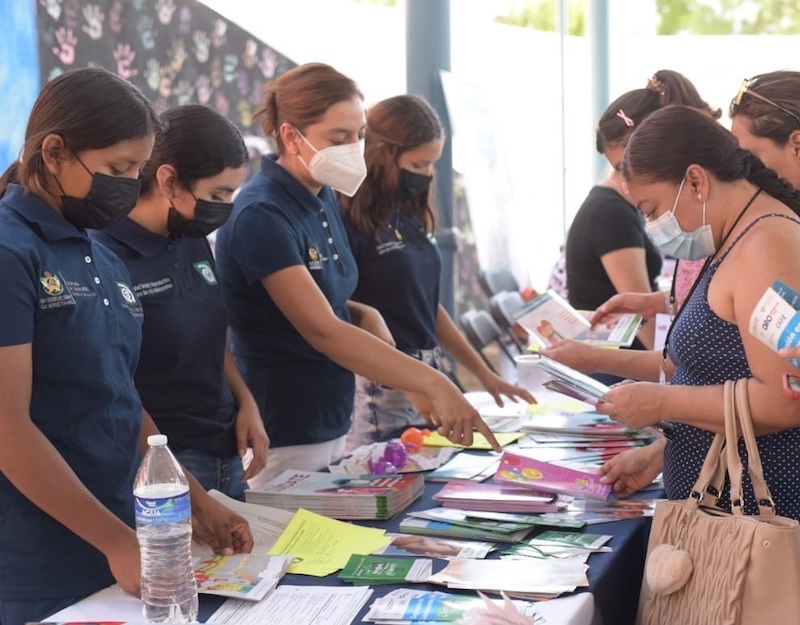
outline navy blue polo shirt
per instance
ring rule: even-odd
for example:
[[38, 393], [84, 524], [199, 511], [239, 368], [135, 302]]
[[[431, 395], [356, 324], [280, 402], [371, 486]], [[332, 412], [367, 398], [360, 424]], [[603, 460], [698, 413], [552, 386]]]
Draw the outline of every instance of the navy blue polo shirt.
[[141, 302], [144, 312], [141, 349], [135, 382], [145, 408], [153, 418], [160, 431], [168, 436], [172, 450], [194, 449], [221, 458], [235, 456], [237, 452], [235, 428], [236, 410], [233, 397], [224, 372], [224, 357], [226, 345], [227, 317], [211, 251], [206, 239], [160, 236], [127, 218], [102, 231], [92, 231], [91, 236], [111, 249], [122, 259], [131, 274], [134, 292]]
[[346, 303], [353, 293], [357, 280], [357, 268], [348, 245], [337, 202], [331, 189], [324, 186], [316, 197], [278, 164], [275, 155], [262, 157], [261, 170], [244, 186], [236, 198], [233, 214], [218, 232], [215, 247], [218, 272], [228, 310], [232, 334], [232, 351], [261, 411], [273, 447], [325, 442], [346, 434], [349, 428], [354, 396], [354, 375], [314, 348], [301, 336], [268, 295], [260, 280], [282, 269], [293, 266], [305, 267], [327, 299], [338, 318], [350, 322]]
[[[352, 251], [357, 263], [359, 278], [353, 299], [376, 308], [383, 316], [399, 350], [408, 352], [436, 347], [438, 343], [436, 329], [442, 260], [434, 239], [426, 235], [422, 221], [395, 211], [386, 227], [379, 229], [375, 235], [361, 233], [344, 213], [343, 218]], [[400, 239], [395, 233], [395, 228], [400, 234]]]
[[[133, 482], [140, 460], [138, 449], [142, 409], [133, 381], [139, 350], [142, 310], [125, 266], [113, 253], [70, 224], [45, 203], [16, 184], [10, 185], [0, 203], [0, 346], [32, 344], [33, 371], [30, 416], [90, 492], [128, 525], [134, 526]], [[0, 474], [0, 599], [33, 599], [62, 597], [94, 592], [114, 582], [104, 555], [26, 499], [4, 475]], [[42, 466], [41, 479], [58, 481], [62, 478]]]

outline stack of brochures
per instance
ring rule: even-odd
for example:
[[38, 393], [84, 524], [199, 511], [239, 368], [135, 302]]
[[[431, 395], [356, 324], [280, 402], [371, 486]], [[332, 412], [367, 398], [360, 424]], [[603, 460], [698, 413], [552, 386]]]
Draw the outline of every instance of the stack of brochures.
[[531, 539], [526, 540], [511, 546], [502, 554], [501, 559], [521, 559], [525, 558], [542, 559], [574, 559], [585, 563], [591, 553], [609, 552], [613, 550], [605, 545], [613, 536], [585, 533], [550, 531], [546, 531]]
[[533, 354], [528, 362], [537, 367], [549, 378], [542, 384], [547, 388], [586, 403], [593, 405], [609, 390], [608, 386], [561, 363], [540, 354]]
[[480, 482], [485, 480], [493, 475], [499, 463], [500, 456], [490, 453], [482, 453], [478, 454], [462, 452], [456, 455], [441, 467], [425, 475], [426, 482], [445, 482], [453, 480], [464, 480]]
[[445, 585], [452, 589], [467, 589], [487, 591], [493, 593], [505, 592], [512, 597], [533, 600], [543, 600], [553, 598], [563, 593], [572, 592], [578, 588], [588, 586], [587, 572], [588, 566], [576, 559], [548, 559], [482, 560], [454, 559], [442, 570], [429, 578], [428, 582]]
[[415, 513], [400, 521], [400, 530], [407, 533], [412, 534], [467, 538], [471, 539], [498, 542], [519, 542], [532, 531], [533, 525], [507, 522], [503, 523], [489, 520], [475, 520], [469, 523], [454, 523], [446, 521], [429, 519]]
[[[378, 598], [372, 603], [364, 621], [385, 625], [394, 625], [398, 623], [413, 625], [420, 623], [426, 624], [464, 622], [468, 615], [485, 607], [484, 601], [479, 597], [472, 595], [457, 595], [440, 592], [411, 589], [404, 588], [392, 591], [386, 595]], [[544, 622], [538, 614], [535, 604], [528, 601], [514, 600], [513, 604], [519, 614], [528, 618], [531, 625], [539, 625]], [[502, 599], [492, 599], [497, 607], [503, 604]]]
[[551, 289], [529, 301], [515, 316], [516, 322], [528, 332], [533, 341], [542, 347], [550, 347], [568, 338], [597, 345], [629, 347], [634, 340], [642, 321], [641, 315], [632, 314], [612, 314], [605, 323], [592, 327], [587, 318], [592, 314], [586, 311], [578, 311]]
[[295, 470], [287, 470], [257, 490], [246, 490], [246, 502], [293, 510], [301, 508], [337, 519], [368, 519], [383, 520], [395, 516], [421, 495], [424, 487], [424, 477], [420, 474], [407, 474], [388, 476], [364, 475], [353, 477], [320, 472], [311, 472]]
[[432, 496], [434, 500], [441, 502], [443, 506], [462, 509], [529, 513], [554, 512], [565, 506], [565, 502], [552, 493], [546, 492], [537, 492], [529, 488], [523, 487], [508, 486], [500, 484], [481, 484], [454, 481], [448, 483], [437, 493]]

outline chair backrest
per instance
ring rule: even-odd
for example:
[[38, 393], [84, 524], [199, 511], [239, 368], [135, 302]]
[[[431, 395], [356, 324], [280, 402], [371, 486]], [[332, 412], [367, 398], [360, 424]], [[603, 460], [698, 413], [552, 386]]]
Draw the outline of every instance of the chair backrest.
[[504, 333], [488, 312], [484, 310], [468, 310], [460, 316], [460, 324], [468, 340], [493, 372], [497, 372], [484, 354], [483, 349], [492, 343], [496, 343], [508, 359], [514, 364], [513, 355], [509, 352], [502, 339]]
[[481, 270], [478, 277], [480, 285], [484, 292], [488, 297], [504, 291], [515, 291], [519, 292], [520, 288], [516, 279], [510, 271], [503, 269], [498, 270]]
[[524, 306], [524, 302], [519, 292], [515, 291], [503, 291], [492, 296], [489, 301], [491, 314], [494, 319], [509, 339], [522, 354], [526, 348], [525, 343], [519, 335], [515, 332], [516, 320], [516, 315]]

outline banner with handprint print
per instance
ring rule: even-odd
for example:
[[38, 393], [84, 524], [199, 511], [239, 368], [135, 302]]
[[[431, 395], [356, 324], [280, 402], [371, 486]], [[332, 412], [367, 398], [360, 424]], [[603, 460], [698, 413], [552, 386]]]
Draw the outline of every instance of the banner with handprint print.
[[134, 82], [153, 101], [159, 111], [181, 104], [193, 102], [210, 106], [232, 120], [248, 138], [261, 135], [259, 123], [253, 121], [253, 113], [261, 107], [263, 86], [266, 82], [295, 66], [290, 60], [196, 0], [38, 0], [37, 15], [41, 77], [42, 83], [71, 68], [100, 65]]

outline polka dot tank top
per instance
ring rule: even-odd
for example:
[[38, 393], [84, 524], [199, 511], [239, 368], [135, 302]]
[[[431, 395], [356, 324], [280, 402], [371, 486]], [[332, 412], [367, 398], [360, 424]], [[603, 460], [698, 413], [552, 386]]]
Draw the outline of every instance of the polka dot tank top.
[[[776, 216], [795, 221], [785, 215], [771, 214], [757, 218], [743, 230], [721, 257], [711, 264], [701, 277], [699, 283], [676, 321], [670, 338], [669, 356], [676, 368], [671, 383], [679, 385], [722, 385], [726, 381], [752, 376], [747, 362], [741, 337], [737, 326], [718, 317], [708, 305], [708, 287], [719, 266], [730, 251], [753, 226], [764, 218]], [[800, 447], [800, 429], [792, 429], [756, 438], [767, 482], [779, 515], [800, 519], [800, 463], [797, 458]], [[698, 476], [714, 435], [710, 432], [690, 425], [675, 423], [672, 438], [665, 448], [663, 473], [666, 492], [669, 499], [684, 499], [688, 497]], [[743, 487], [746, 514], [758, 514], [749, 476], [745, 475]], [[730, 509], [727, 482], [719, 506]], [[740, 441], [739, 453], [746, 468], [747, 454], [743, 441]]]

